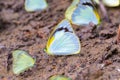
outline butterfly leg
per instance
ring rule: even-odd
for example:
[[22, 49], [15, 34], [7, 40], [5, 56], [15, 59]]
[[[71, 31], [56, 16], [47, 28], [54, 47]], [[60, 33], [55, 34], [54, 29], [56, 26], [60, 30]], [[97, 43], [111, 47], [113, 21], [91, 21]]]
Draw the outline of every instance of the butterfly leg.
[[94, 23], [90, 22], [89, 24], [82, 32], [86, 33], [90, 33], [93, 32], [93, 31], [95, 28], [96, 27]]
[[91, 33], [95, 36], [99, 36], [99, 33], [102, 27], [98, 26], [91, 22], [89, 23], [90, 29], [90, 33]]
[[89, 23], [90, 31], [90, 32], [94, 32], [96, 30], [97, 26], [92, 22]]

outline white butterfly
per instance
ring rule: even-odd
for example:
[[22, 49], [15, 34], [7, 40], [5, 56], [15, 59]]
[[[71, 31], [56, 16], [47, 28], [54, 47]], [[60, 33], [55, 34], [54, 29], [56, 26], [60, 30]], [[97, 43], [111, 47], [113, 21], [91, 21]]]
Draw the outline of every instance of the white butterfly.
[[47, 4], [46, 0], [25, 0], [25, 10], [29, 12], [36, 11], [40, 11], [47, 8], [48, 4]]
[[80, 53], [80, 47], [81, 49], [80, 43], [78, 38], [75, 34], [73, 30], [71, 25], [67, 19], [65, 19], [62, 21], [57, 25], [52, 33], [49, 38], [45, 49], [46, 53], [48, 53], [50, 55], [68, 55]]
[[[115, 7], [120, 6], [120, 0], [102, 0], [103, 4], [106, 6], [111, 7]], [[100, 3], [100, 0], [92, 0], [98, 4]]]
[[66, 11], [65, 16], [67, 20], [68, 18], [71, 22], [72, 23], [76, 25], [80, 25], [78, 26], [82, 25], [86, 26], [90, 24], [91, 23], [95, 24], [93, 25], [98, 25], [100, 22], [100, 17], [95, 7], [94, 6], [94, 5], [91, 0], [73, 0], [72, 5], [71, 3], [70, 7], [68, 7], [68, 9]]

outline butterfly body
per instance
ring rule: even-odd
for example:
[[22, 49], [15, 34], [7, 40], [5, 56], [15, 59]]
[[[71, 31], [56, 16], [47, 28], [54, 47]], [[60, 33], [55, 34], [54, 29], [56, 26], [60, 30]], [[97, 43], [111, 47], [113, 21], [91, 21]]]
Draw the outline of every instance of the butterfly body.
[[50, 55], [67, 55], [76, 54], [80, 52], [80, 43], [78, 38], [75, 34], [68, 20], [66, 19], [62, 21], [56, 26], [56, 27], [50, 36], [47, 43], [46, 50], [45, 51]]

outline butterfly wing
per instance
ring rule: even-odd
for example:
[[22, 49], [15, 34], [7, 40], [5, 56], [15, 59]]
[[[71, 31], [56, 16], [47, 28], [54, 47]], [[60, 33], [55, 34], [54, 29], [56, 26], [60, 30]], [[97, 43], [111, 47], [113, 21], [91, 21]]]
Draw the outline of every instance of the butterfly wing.
[[49, 80], [73, 80], [65, 76], [61, 75], [53, 75], [55, 76], [51, 76]]
[[[51, 43], [54, 41], [56, 32], [58, 32], [62, 29], [67, 28], [65, 29], [69, 29], [69, 31], [73, 31], [72, 27], [69, 27], [70, 24], [68, 20], [64, 19], [66, 20], [61, 21], [61, 23], [60, 23], [56, 26], [55, 27], [55, 28], [51, 34], [48, 40], [46, 48], [49, 48]], [[60, 35], [59, 36], [60, 38]]]
[[47, 8], [48, 5], [47, 4], [46, 0], [25, 0], [25, 7], [26, 11], [31, 11], [29, 12], [33, 11], [42, 10], [46, 8]]
[[74, 11], [77, 7], [78, 6], [75, 6], [79, 4], [80, 0], [73, 0], [72, 4], [68, 7], [65, 13], [65, 18], [72, 22], [71, 19], [72, 21], [72, 15]]
[[[120, 0], [102, 0], [103, 4], [109, 7], [116, 7], [120, 5]], [[100, 4], [100, 1], [98, 0], [93, 0], [95, 3]]]
[[103, 3], [107, 6], [111, 7], [115, 7], [120, 5], [120, 0], [103, 0]]
[[99, 24], [99, 20], [100, 20], [97, 12], [95, 11], [94, 11], [93, 7], [86, 5], [79, 4], [78, 6], [74, 11], [72, 15], [72, 22], [73, 24], [82, 25], [89, 25], [90, 22], [94, 23], [95, 25]]
[[76, 54], [80, 52], [80, 44], [78, 38], [76, 37], [77, 36], [72, 33], [67, 32], [62, 35], [62, 36], [57, 39], [55, 39], [50, 48], [50, 50], [53, 54], [58, 55], [67, 55]]
[[88, 3], [93, 4], [91, 0], [80, 0], [80, 4]]
[[35, 60], [29, 55], [24, 51], [18, 50], [17, 50], [13, 52], [13, 70], [14, 74], [19, 74], [23, 72], [33, 66], [34, 66]]
[[59, 24], [58, 25], [51, 38], [49, 39], [53, 39], [54, 36], [54, 40], [53, 40], [48, 48], [48, 54], [59, 55], [67, 55], [76, 54], [80, 52], [80, 43], [78, 38], [75, 34], [68, 20], [64, 19], [66, 20], [64, 20]]

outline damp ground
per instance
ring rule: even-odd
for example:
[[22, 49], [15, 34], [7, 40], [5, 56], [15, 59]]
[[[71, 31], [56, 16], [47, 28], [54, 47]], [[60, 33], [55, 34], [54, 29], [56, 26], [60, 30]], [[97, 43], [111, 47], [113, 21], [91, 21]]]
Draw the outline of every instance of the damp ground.
[[[47, 0], [49, 6], [46, 10], [42, 11], [35, 12], [29, 13], [24, 10], [24, 0], [0, 0], [0, 80], [48, 80], [49, 77], [53, 75], [60, 74], [67, 76], [73, 79], [74, 80], [120, 80], [120, 44], [116, 43], [117, 32], [118, 26], [120, 23], [120, 7], [118, 8], [107, 8], [108, 14], [111, 22], [107, 22], [102, 18], [102, 22], [98, 31], [86, 32], [84, 31], [89, 27], [83, 28], [80, 27], [82, 26], [78, 26], [72, 25], [75, 31], [81, 42], [81, 50], [80, 54], [68, 56], [50, 56], [46, 54], [43, 50], [45, 47], [46, 43], [51, 31], [53, 30], [55, 25], [57, 25], [63, 18], [64, 20], [64, 15], [65, 11], [70, 4], [71, 4], [71, 0]], [[12, 71], [12, 58], [11, 54], [13, 50], [17, 50], [16, 49], [24, 50], [26, 51], [32, 56], [36, 58], [36, 63], [34, 67], [28, 70], [20, 75], [14, 75]], [[101, 15], [102, 16], [102, 13], [100, 13]]]

